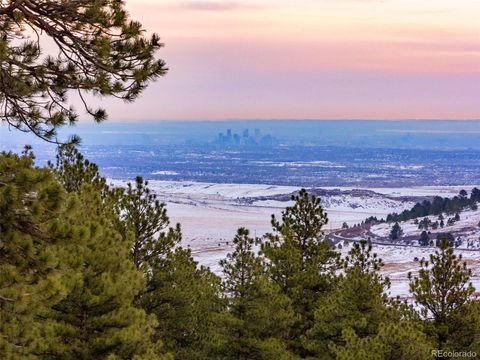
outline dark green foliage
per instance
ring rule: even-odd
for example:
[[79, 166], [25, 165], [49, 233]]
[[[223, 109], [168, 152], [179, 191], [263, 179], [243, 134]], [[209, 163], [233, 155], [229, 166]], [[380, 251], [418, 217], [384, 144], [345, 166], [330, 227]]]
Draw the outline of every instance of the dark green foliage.
[[420, 263], [420, 268], [418, 276], [414, 276], [410, 275], [410, 290], [415, 298], [415, 302], [421, 307], [423, 316], [427, 319], [427, 333], [434, 338], [439, 350], [444, 348], [443, 347], [459, 329], [455, 325], [462, 317], [460, 314], [466, 310], [472, 301], [472, 296], [475, 290], [470, 282], [471, 272], [462, 261], [461, 255], [456, 256], [448, 240], [444, 238], [440, 244], [440, 249], [430, 256], [430, 262], [423, 260]]
[[471, 190], [471, 195], [470, 199], [473, 201], [478, 202], [480, 201], [480, 189], [476, 188], [475, 188]]
[[336, 360], [355, 360], [359, 359], [366, 360], [424, 360], [433, 359], [432, 354], [432, 346], [419, 327], [411, 322], [401, 321], [397, 323], [393, 322], [386, 324], [383, 323], [379, 325], [378, 332], [375, 336], [362, 338], [356, 335], [353, 330], [349, 329], [344, 331], [345, 346], [340, 347], [336, 347]]
[[63, 245], [69, 235], [69, 229], [59, 220], [59, 216], [71, 205], [65, 201], [65, 194], [50, 172], [45, 169], [33, 169], [33, 156], [27, 154], [20, 156], [9, 153], [0, 153], [0, 160], [0, 358], [13, 359], [33, 359], [32, 351], [36, 346], [42, 326], [36, 317], [37, 314], [45, 312], [48, 307], [62, 299], [66, 291], [58, 257], [58, 247]]
[[229, 310], [220, 317], [218, 323], [220, 332], [219, 337], [219, 345], [215, 352], [215, 358], [228, 359], [292, 359], [293, 355], [286, 349], [286, 340], [291, 325], [295, 320], [291, 300], [283, 294], [279, 285], [270, 280], [264, 270], [265, 266], [262, 259], [255, 255], [253, 248], [255, 240], [249, 236], [249, 231], [241, 227], [234, 239], [235, 250], [221, 262], [225, 279], [223, 285]]
[[443, 220], [443, 216], [442, 213], [453, 214], [460, 212], [466, 209], [478, 207], [477, 203], [480, 201], [480, 190], [476, 188], [472, 189], [470, 198], [465, 190], [461, 190], [458, 196], [451, 198], [443, 198], [436, 195], [431, 202], [427, 200], [417, 204], [410, 210], [406, 210], [399, 214], [395, 213], [387, 215], [386, 222], [394, 222], [407, 221], [412, 219], [434, 215], [439, 215], [439, 220]]
[[[443, 348], [459, 351], [470, 351], [480, 354], [480, 302], [477, 297], [475, 300], [471, 299], [459, 309], [451, 314], [448, 321], [448, 339]], [[428, 326], [427, 330], [432, 330]]]
[[175, 228], [169, 228], [169, 221], [165, 204], [160, 202], [148, 187], [148, 182], [143, 180], [140, 176], [135, 179], [135, 185], [128, 183], [127, 188], [120, 201], [121, 232], [126, 239], [130, 231], [133, 240], [131, 253], [133, 261], [137, 269], [144, 268], [143, 270], [149, 269], [156, 260], [166, 254], [181, 240], [181, 231], [179, 223]]
[[49, 162], [49, 168], [55, 171], [58, 180], [66, 191], [70, 193], [79, 191], [83, 184], [88, 184], [95, 187], [97, 189], [104, 195], [109, 190], [105, 179], [101, 176], [97, 165], [86, 160], [74, 145], [62, 145], [57, 148], [56, 163], [54, 164]]
[[309, 353], [301, 343], [300, 339], [313, 324], [315, 307], [319, 299], [324, 296], [331, 288], [335, 280], [334, 274], [337, 267], [338, 254], [334, 250], [330, 244], [324, 241], [322, 228], [328, 221], [327, 216], [321, 205], [320, 199], [314, 196], [310, 197], [306, 190], [302, 189], [298, 195], [291, 197], [295, 204], [286, 208], [280, 222], [272, 215], [272, 226], [275, 233], [266, 235], [266, 240], [262, 245], [262, 252], [268, 260], [269, 271], [272, 278], [292, 301], [298, 319], [291, 329], [291, 346], [298, 355], [305, 356]]
[[136, 307], [134, 303], [135, 297], [144, 289], [144, 279], [141, 273], [136, 270], [129, 258], [130, 245], [112, 226], [107, 214], [102, 211], [101, 198], [94, 188], [84, 185], [76, 195], [79, 206], [66, 216], [68, 221], [74, 228], [77, 233], [62, 250], [62, 260], [71, 270], [68, 280], [68, 294], [63, 300], [56, 304], [44, 315], [48, 318], [45, 336], [53, 341], [49, 346], [45, 346], [44, 352], [55, 359], [105, 359], [113, 357], [120, 359], [144, 358], [153, 359], [162, 358], [160, 343], [156, 344], [151, 341], [156, 323], [155, 316], [147, 316], [143, 310]]
[[384, 220], [377, 220], [379, 219], [375, 216], [371, 216], [366, 219], [364, 223], [367, 224], [374, 224], [382, 221]]
[[372, 251], [372, 246], [365, 241], [354, 244], [345, 260], [344, 269], [344, 275], [340, 276], [338, 283], [333, 291], [319, 301], [315, 315], [315, 323], [308, 333], [307, 347], [318, 357], [322, 355], [324, 359], [335, 359], [337, 350], [346, 345], [345, 330], [351, 331], [351, 335], [360, 338], [372, 337], [379, 333], [379, 325], [399, 318], [394, 309], [389, 308], [389, 303], [386, 291], [389, 286], [389, 280], [380, 276], [378, 272], [384, 264]]
[[429, 227], [433, 225], [432, 221], [427, 217], [425, 217], [425, 218], [418, 222], [418, 228], [420, 229], [429, 230]]
[[[73, 94], [83, 101], [86, 111], [98, 123], [107, 117], [104, 109], [94, 109], [87, 105], [84, 95], [91, 94], [114, 97], [130, 101], [134, 100], [151, 80], [165, 74], [166, 70], [164, 62], [155, 58], [156, 51], [162, 46], [156, 33], [148, 38], [140, 23], [130, 20], [124, 6], [124, 2], [115, 0], [38, 1], [6, 0], [0, 6], [0, 63], [0, 75], [2, 79], [0, 90], [1, 118], [12, 126], [24, 131], [30, 131], [49, 141], [56, 141], [57, 129], [66, 124], [74, 124], [78, 118], [78, 112], [70, 106], [68, 95]], [[56, 48], [45, 55], [53, 43]]]
[[455, 224], [455, 219], [453, 218], [449, 218], [447, 221], [447, 226], [451, 226]]
[[391, 231], [389, 235], [389, 239], [393, 241], [399, 240], [403, 235], [403, 231], [397, 221], [392, 227]]
[[455, 240], [454, 236], [450, 233], [438, 233], [436, 237], [435, 245], [440, 248], [442, 240], [444, 240], [444, 239], [448, 242], [449, 246], [455, 246]]
[[220, 298], [220, 281], [209, 269], [197, 266], [189, 251], [180, 247], [181, 231], [179, 223], [175, 228], [169, 227], [170, 223], [165, 205], [158, 200], [148, 187], [148, 182], [137, 176], [134, 185], [129, 183], [125, 192], [121, 193], [118, 201], [120, 221], [118, 223], [121, 235], [131, 243], [130, 257], [135, 267], [143, 272], [146, 282], [146, 287], [137, 297], [137, 302], [147, 313], [155, 315], [159, 322], [154, 337], [163, 341], [166, 349], [182, 360], [195, 359], [207, 359], [210, 347], [208, 343], [212, 337], [213, 315], [221, 311], [222, 305]]
[[157, 320], [135, 306], [134, 299], [144, 286], [143, 276], [134, 267], [128, 256], [130, 246], [118, 233], [113, 226], [113, 212], [106, 210], [98, 189], [85, 183], [75, 192], [67, 195], [50, 170], [34, 168], [32, 156], [26, 155], [21, 157], [4, 153], [0, 157], [0, 246], [0, 260], [1, 268], [0, 287], [2, 319], [0, 331], [0, 354], [2, 358], [13, 359], [164, 359], [160, 345], [150, 340]]
[[224, 303], [220, 297], [220, 279], [207, 268], [197, 266], [188, 250], [177, 248], [171, 249], [151, 267], [146, 289], [138, 300], [139, 305], [151, 314], [155, 314], [158, 320], [155, 337], [163, 342], [165, 349], [172, 353], [176, 359], [189, 360], [209, 360], [215, 336], [215, 315], [223, 311]]
[[422, 232], [419, 241], [419, 245], [422, 246], [429, 246], [430, 244], [430, 239], [428, 234], [425, 230], [423, 231]]

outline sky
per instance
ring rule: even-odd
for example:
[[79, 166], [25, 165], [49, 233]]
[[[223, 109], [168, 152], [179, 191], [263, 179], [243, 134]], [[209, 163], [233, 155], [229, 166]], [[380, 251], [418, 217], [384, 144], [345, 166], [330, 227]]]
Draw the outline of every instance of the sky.
[[464, 0], [259, 0], [229, 1], [127, 0], [125, 4], [133, 19], [140, 21], [148, 31], [158, 33], [166, 46], [158, 54], [169, 66], [168, 74], [150, 86], [136, 102], [128, 105], [110, 100], [103, 102], [112, 120], [177, 120], [260, 119], [480, 119], [480, 1]]

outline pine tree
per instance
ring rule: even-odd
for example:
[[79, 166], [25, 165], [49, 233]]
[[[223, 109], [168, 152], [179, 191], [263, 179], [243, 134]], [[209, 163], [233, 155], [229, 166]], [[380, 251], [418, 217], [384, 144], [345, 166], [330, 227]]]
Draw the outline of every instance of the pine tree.
[[151, 341], [156, 320], [134, 305], [135, 296], [145, 287], [142, 274], [135, 269], [128, 255], [130, 246], [113, 227], [112, 212], [105, 210], [101, 196], [95, 187], [83, 184], [77, 192], [67, 195], [50, 170], [33, 168], [32, 156], [3, 155], [0, 162], [1, 174], [7, 177], [0, 180], [1, 240], [8, 240], [0, 253], [2, 265], [6, 263], [0, 282], [0, 294], [5, 302], [0, 308], [7, 313], [2, 315], [0, 346], [0, 357], [10, 359], [140, 359], [160, 359], [165, 358], [159, 344]]
[[432, 346], [419, 327], [410, 322], [401, 321], [397, 323], [380, 324], [377, 335], [370, 337], [359, 337], [351, 328], [344, 331], [345, 346], [335, 348], [336, 355], [335, 360], [354, 360], [358, 359], [367, 360], [422, 360], [433, 359], [432, 354]]
[[0, 359], [34, 359], [33, 352], [37, 345], [42, 325], [37, 316], [64, 297], [66, 289], [62, 281], [62, 272], [56, 249], [67, 239], [68, 231], [59, 218], [69, 205], [65, 201], [65, 194], [50, 172], [46, 170], [33, 167], [33, 155], [27, 151], [24, 155], [20, 156], [9, 153], [0, 153]]
[[416, 304], [422, 309], [422, 314], [427, 320], [426, 326], [427, 334], [435, 339], [438, 349], [444, 349], [444, 347], [459, 329], [458, 323], [460, 318], [467, 319], [460, 315], [470, 306], [475, 289], [470, 282], [471, 272], [462, 261], [461, 255], [457, 256], [448, 240], [444, 237], [440, 242], [440, 249], [430, 256], [430, 262], [423, 260], [419, 263], [421, 267], [417, 277], [409, 273], [410, 283], [410, 290], [414, 297]]
[[[90, 108], [84, 95], [92, 94], [115, 97], [130, 101], [134, 100], [149, 82], [165, 74], [167, 70], [163, 61], [156, 59], [156, 52], [162, 46], [156, 33], [147, 38], [140, 23], [129, 18], [123, 1], [112, 0], [40, 1], [7, 0], [1, 2], [0, 9], [1, 20], [0, 57], [2, 64], [0, 71], [1, 79], [0, 90], [1, 118], [8, 124], [23, 131], [30, 131], [48, 141], [56, 141], [57, 129], [66, 124], [74, 124], [78, 118], [78, 113], [70, 104], [67, 96], [73, 91], [85, 105], [85, 110], [98, 123], [106, 118], [106, 110]], [[47, 46], [51, 55], [43, 55]]]
[[97, 165], [84, 158], [84, 157], [74, 145], [62, 145], [57, 148], [56, 160], [55, 164], [49, 162], [48, 167], [55, 172], [58, 180], [66, 191], [70, 193], [79, 191], [83, 184], [88, 184], [95, 187], [105, 197], [109, 189], [105, 179], [101, 176]]
[[471, 192], [470, 200], [475, 203], [480, 201], [480, 189], [476, 188], [473, 188]]
[[132, 259], [136, 268], [145, 270], [151, 267], [151, 263], [156, 261], [156, 259], [167, 253], [181, 241], [181, 231], [179, 223], [175, 228], [169, 228], [170, 223], [165, 204], [160, 202], [148, 187], [148, 181], [144, 181], [141, 177], [137, 177], [135, 181], [135, 185], [128, 183], [127, 188], [121, 199], [120, 205], [121, 209], [120, 214], [122, 222], [120, 224], [120, 231], [126, 239], [131, 231], [132, 240], [132, 248], [131, 253]]
[[65, 266], [70, 267], [71, 271], [68, 278], [68, 295], [44, 314], [48, 326], [45, 331], [45, 336], [55, 340], [42, 351], [53, 359], [164, 359], [160, 342], [153, 342], [152, 338], [157, 321], [154, 316], [148, 315], [135, 304], [136, 296], [143, 291], [145, 284], [143, 274], [135, 268], [129, 257], [130, 242], [122, 238], [113, 226], [110, 217], [112, 213], [103, 211], [101, 195], [93, 186], [83, 185], [80, 191], [69, 196], [76, 200], [77, 206], [65, 215], [66, 220], [73, 228], [74, 234], [70, 240], [61, 250], [61, 259]]
[[[398, 222], [396, 222], [393, 226], [389, 235], [389, 239], [393, 241], [400, 239], [403, 235], [403, 231]], [[428, 229], [428, 225], [426, 225], [427, 227]]]
[[210, 359], [213, 338], [215, 337], [215, 316], [224, 309], [224, 303], [221, 299], [220, 292], [220, 279], [207, 268], [198, 266], [192, 258], [190, 251], [182, 248], [172, 249], [156, 261], [150, 269], [147, 278], [147, 288], [139, 298], [138, 303], [147, 313], [155, 315], [159, 321], [154, 337], [163, 341], [165, 349], [172, 353], [176, 359], [189, 360], [195, 360]]
[[354, 244], [345, 260], [344, 267], [344, 274], [340, 278], [334, 290], [327, 296], [321, 299], [315, 312], [315, 324], [308, 332], [307, 347], [317, 356], [321, 355], [326, 359], [335, 359], [334, 346], [340, 347], [345, 345], [343, 334], [347, 328], [360, 338], [374, 337], [379, 331], [380, 324], [389, 322], [396, 318], [400, 318], [390, 306], [386, 291], [389, 287], [389, 280], [380, 276], [378, 272], [384, 264], [372, 250], [372, 246], [365, 241]]
[[302, 344], [300, 340], [313, 323], [314, 311], [318, 300], [330, 290], [335, 279], [334, 273], [337, 268], [338, 255], [330, 244], [325, 241], [322, 229], [328, 220], [327, 215], [322, 208], [320, 199], [313, 195], [309, 196], [306, 190], [302, 189], [297, 195], [292, 196], [293, 206], [285, 208], [280, 222], [272, 215], [272, 226], [275, 233], [266, 235], [266, 240], [262, 245], [261, 249], [268, 261], [271, 277], [292, 301], [298, 320], [293, 324], [290, 335], [291, 339], [290, 346], [298, 355], [306, 356], [310, 353]]
[[159, 322], [155, 332], [155, 338], [164, 342], [165, 348], [180, 359], [208, 359], [209, 343], [211, 337], [214, 314], [221, 311], [223, 305], [220, 299], [220, 280], [207, 268], [199, 266], [193, 259], [189, 250], [180, 247], [181, 231], [179, 223], [175, 228], [169, 227], [170, 223], [165, 204], [159, 201], [148, 185], [141, 177], [137, 177], [134, 185], [129, 183], [126, 190], [119, 196], [118, 211], [120, 219], [117, 226], [124, 238], [129, 240], [131, 245], [130, 257], [135, 267], [143, 272], [147, 287], [137, 296], [136, 303], [149, 314], [155, 315]]
[[255, 239], [251, 238], [248, 230], [240, 227], [233, 241], [235, 248], [234, 252], [227, 255], [226, 259], [221, 261], [225, 280], [223, 285], [227, 296], [228, 310], [219, 320], [220, 340], [214, 357], [224, 359], [292, 359], [293, 355], [287, 351], [285, 342], [290, 326], [293, 322], [294, 315], [290, 299], [283, 294], [279, 286], [271, 281], [265, 273], [263, 261], [253, 251]]
[[430, 242], [430, 239], [428, 233], [426, 231], [422, 231], [419, 241], [419, 245], [422, 246], [429, 246]]

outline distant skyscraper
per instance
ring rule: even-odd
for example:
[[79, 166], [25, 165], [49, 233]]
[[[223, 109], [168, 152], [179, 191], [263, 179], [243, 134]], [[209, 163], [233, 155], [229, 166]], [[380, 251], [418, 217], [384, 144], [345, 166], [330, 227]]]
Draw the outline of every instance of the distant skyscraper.
[[243, 132], [243, 136], [244, 138], [248, 138], [249, 136], [249, 130], [247, 129], [246, 128]]
[[229, 140], [232, 136], [232, 130], [231, 129], [227, 129], [227, 137]]
[[260, 137], [260, 130], [259, 129], [255, 129], [254, 131], [255, 137], [256, 138]]

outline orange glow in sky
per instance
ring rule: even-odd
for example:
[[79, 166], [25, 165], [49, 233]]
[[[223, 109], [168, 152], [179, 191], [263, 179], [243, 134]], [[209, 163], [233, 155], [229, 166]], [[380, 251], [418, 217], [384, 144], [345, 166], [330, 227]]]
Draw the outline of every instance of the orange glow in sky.
[[168, 75], [149, 87], [142, 97], [133, 104], [124, 105], [108, 101], [107, 106], [112, 120], [149, 119], [359, 119], [414, 119], [418, 118], [459, 119], [480, 119], [480, 1], [466, 0], [303, 0], [193, 1], [127, 0], [127, 6], [133, 18], [140, 21], [149, 32], [157, 32], [167, 46], [158, 54], [166, 60], [170, 69]]

